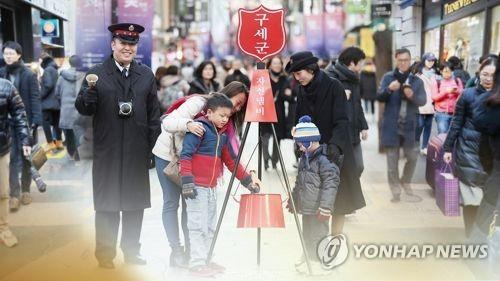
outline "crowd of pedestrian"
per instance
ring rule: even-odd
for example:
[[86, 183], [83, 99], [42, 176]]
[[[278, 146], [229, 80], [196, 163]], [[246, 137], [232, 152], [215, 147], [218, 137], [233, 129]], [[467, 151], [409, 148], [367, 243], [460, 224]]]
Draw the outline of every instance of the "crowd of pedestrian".
[[[56, 153], [66, 147], [70, 160], [80, 160], [79, 147], [89, 139], [93, 140], [93, 182], [96, 236], [95, 256], [102, 268], [113, 268], [120, 220], [122, 224], [121, 248], [128, 264], [145, 264], [146, 260], [140, 255], [140, 237], [144, 209], [151, 206], [148, 169], [155, 167], [163, 193], [162, 223], [171, 249], [170, 267], [188, 267], [195, 276], [209, 277], [224, 271], [224, 266], [212, 262], [206, 263], [215, 229], [216, 211], [215, 189], [225, 164], [251, 193], [259, 192], [260, 181], [255, 174], [235, 165], [254, 64], [236, 59], [220, 61], [206, 60], [194, 67], [176, 62], [158, 68], [155, 72], [134, 60], [142, 27], [134, 24], [118, 24], [108, 27], [112, 35], [110, 58], [86, 72], [82, 72], [82, 60], [76, 55], [69, 57], [69, 67], [61, 67], [46, 53], [40, 60], [41, 74], [37, 75], [23, 63], [21, 46], [14, 42], [6, 42], [2, 49], [6, 66], [0, 69], [0, 240], [10, 247], [18, 242], [8, 227], [7, 214], [31, 203], [30, 188], [32, 176], [31, 148], [38, 145], [37, 127], [43, 127], [47, 153]], [[334, 60], [320, 59], [308, 51], [293, 53], [289, 59], [278, 56], [266, 60], [278, 121], [275, 125], [276, 141], [270, 123], [259, 124], [265, 170], [278, 168], [280, 143], [286, 139], [293, 140], [298, 172], [293, 194], [294, 204], [289, 201], [288, 208], [303, 215], [303, 232], [308, 252], [316, 270], [320, 270], [314, 247], [324, 235], [342, 233], [346, 216], [366, 206], [360, 180], [364, 167], [362, 144], [368, 137], [369, 124], [374, 124], [377, 103], [384, 105], [380, 121], [380, 142], [387, 156], [387, 180], [393, 204], [403, 201], [418, 203], [423, 199], [413, 191], [412, 181], [420, 154], [426, 155], [435, 120], [438, 134], [445, 136], [443, 161], [453, 167], [453, 174], [459, 181], [466, 235], [498, 245], [499, 234], [490, 226], [500, 227], [495, 215], [499, 208], [499, 93], [498, 57], [494, 55], [482, 56], [476, 75], [471, 78], [455, 56], [443, 61], [430, 52], [415, 62], [409, 50], [403, 48], [394, 51], [395, 68], [376, 81], [375, 62], [358, 47], [347, 47]], [[297, 265], [297, 271], [306, 271], [303, 256]], [[399, 164], [401, 150], [406, 161], [401, 174]], [[91, 74], [98, 77], [97, 82], [86, 79]]]

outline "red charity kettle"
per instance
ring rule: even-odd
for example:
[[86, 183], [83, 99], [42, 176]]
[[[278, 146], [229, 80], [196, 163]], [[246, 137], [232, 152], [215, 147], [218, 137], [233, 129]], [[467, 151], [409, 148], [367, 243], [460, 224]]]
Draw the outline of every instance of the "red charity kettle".
[[239, 228], [283, 228], [285, 227], [282, 203], [280, 194], [266, 194], [256, 193], [254, 194], [245, 194], [241, 195], [240, 205], [237, 226]]

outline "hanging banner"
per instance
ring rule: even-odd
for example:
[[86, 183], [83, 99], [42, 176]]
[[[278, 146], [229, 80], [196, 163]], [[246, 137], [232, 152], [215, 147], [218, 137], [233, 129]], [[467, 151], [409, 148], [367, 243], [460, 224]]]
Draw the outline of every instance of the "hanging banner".
[[75, 28], [78, 32], [76, 43], [76, 53], [82, 58], [83, 64], [82, 70], [86, 71], [91, 67], [102, 62], [110, 55], [111, 51], [110, 43], [111, 35], [107, 28], [111, 23], [111, 0], [94, 1], [84, 0], [77, 0], [76, 5], [76, 10], [78, 11], [78, 15], [76, 18]]
[[265, 69], [258, 69], [253, 71], [250, 92], [248, 100], [247, 105], [245, 116], [245, 122], [277, 122], [277, 118], [274, 101], [269, 75], [269, 71]]
[[145, 31], [140, 34], [140, 39], [138, 45], [136, 60], [150, 67], [151, 67], [151, 59], [153, 47], [152, 33], [154, 13], [155, 8], [154, 5], [154, 0], [118, 0], [117, 12], [118, 22], [131, 23], [135, 23], [141, 25], [145, 28]]
[[343, 25], [344, 21], [344, 13], [341, 7], [329, 13], [324, 13], [324, 24], [323, 28], [324, 32], [324, 44], [327, 54], [331, 56], [339, 54], [342, 49], [343, 45], [344, 37], [344, 29]]
[[237, 44], [241, 51], [246, 54], [254, 57], [262, 61], [281, 52], [284, 48], [286, 39], [284, 23], [284, 9], [274, 10], [270, 10], [261, 5], [256, 9], [253, 10], [239, 9], [239, 23], [237, 37]]
[[[324, 49], [323, 23], [323, 14], [316, 14], [312, 15], [305, 16], [305, 29], [307, 49], [317, 55], [323, 55]], [[334, 34], [328, 34], [329, 36]]]

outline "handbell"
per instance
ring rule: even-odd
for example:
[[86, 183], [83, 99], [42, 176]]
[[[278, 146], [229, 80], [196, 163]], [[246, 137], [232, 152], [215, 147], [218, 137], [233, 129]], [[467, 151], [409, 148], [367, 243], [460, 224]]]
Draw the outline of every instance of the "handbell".
[[90, 88], [91, 87], [95, 87], [98, 80], [98, 76], [95, 74], [89, 74], [86, 76], [86, 80]]

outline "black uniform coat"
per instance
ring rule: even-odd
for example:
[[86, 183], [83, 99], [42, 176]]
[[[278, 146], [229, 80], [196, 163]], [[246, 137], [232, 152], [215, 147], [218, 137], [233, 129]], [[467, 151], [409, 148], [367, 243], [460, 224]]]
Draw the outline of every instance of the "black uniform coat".
[[[90, 69], [87, 74], [91, 73], [96, 74], [99, 78], [96, 86], [98, 95], [98, 104], [85, 104], [83, 96], [88, 88], [88, 83], [84, 80], [75, 104], [78, 111], [84, 115], [93, 115], [93, 136], [94, 142], [93, 159], [93, 182], [94, 206], [96, 211], [125, 211], [138, 210], [150, 207], [150, 191], [148, 165], [150, 160], [150, 154], [160, 131], [160, 117], [159, 104], [156, 94], [156, 81], [151, 69], [134, 61], [130, 66], [128, 78], [123, 78], [113, 59], [109, 58], [104, 62]], [[130, 79], [130, 96], [133, 96], [133, 115], [128, 118], [123, 118], [118, 115], [118, 100], [125, 100], [124, 88], [126, 83], [125, 79]]]
[[346, 98], [345, 91], [342, 85], [338, 80], [330, 78], [323, 71], [319, 71], [315, 76], [311, 82], [307, 85], [298, 87], [296, 117], [297, 121], [302, 115], [307, 115], [311, 116], [313, 122], [319, 129], [321, 136], [320, 143], [328, 145], [329, 160], [333, 161], [332, 150], [332, 146], [335, 145], [340, 148], [344, 156], [343, 164], [340, 168], [340, 184], [334, 206], [334, 215], [348, 214], [366, 205], [362, 191], [358, 172], [357, 174], [351, 139], [349, 132], [349, 121], [346, 111]]

